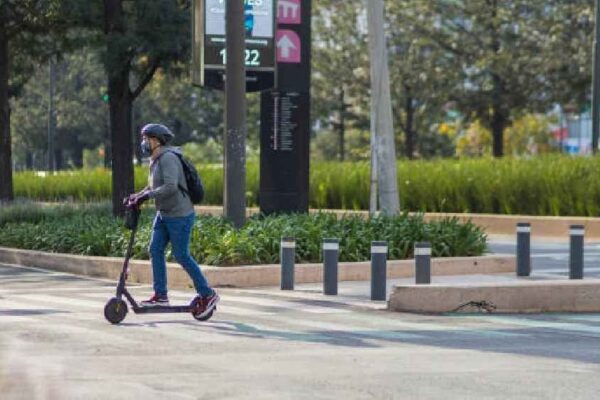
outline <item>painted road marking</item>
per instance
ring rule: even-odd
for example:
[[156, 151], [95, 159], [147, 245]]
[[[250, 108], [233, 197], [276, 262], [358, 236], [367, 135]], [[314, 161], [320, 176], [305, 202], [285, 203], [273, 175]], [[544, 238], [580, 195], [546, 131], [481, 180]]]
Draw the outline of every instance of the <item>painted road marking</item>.
[[28, 301], [44, 304], [58, 304], [66, 306], [98, 309], [103, 307], [102, 302], [98, 301], [92, 301], [78, 298], [57, 296], [40, 294], [21, 294], [14, 297], [19, 298]]
[[534, 319], [523, 318], [503, 316], [473, 316], [475, 317], [466, 316], [466, 318], [480, 318], [492, 323], [512, 325], [515, 326], [523, 326], [541, 329], [549, 329], [573, 332], [579, 332], [587, 334], [600, 335], [600, 326], [596, 327], [577, 323], [562, 322]]
[[334, 313], [339, 314], [352, 312], [349, 310], [344, 308], [317, 306], [306, 304], [300, 301], [298, 302], [294, 302], [283, 300], [275, 300], [264, 298], [259, 298], [235, 295], [224, 299], [225, 302], [229, 301], [237, 303], [244, 303], [268, 307], [274, 307], [316, 314], [330, 314]]

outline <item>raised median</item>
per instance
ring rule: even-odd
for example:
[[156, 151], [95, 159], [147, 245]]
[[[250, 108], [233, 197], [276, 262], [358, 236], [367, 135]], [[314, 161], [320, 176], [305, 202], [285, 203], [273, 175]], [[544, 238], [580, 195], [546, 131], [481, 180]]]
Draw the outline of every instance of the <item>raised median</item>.
[[[118, 279], [123, 263], [122, 258], [69, 255], [0, 247], [0, 263], [23, 265], [100, 278]], [[202, 266], [203, 271], [213, 286], [246, 287], [275, 286], [280, 284], [281, 268], [278, 264], [264, 265], [232, 266], [226, 267]], [[515, 272], [515, 257], [511, 255], [489, 255], [476, 257], [438, 258], [432, 259], [432, 276], [452, 275], [490, 274]], [[339, 281], [369, 281], [371, 272], [370, 262], [339, 262]], [[295, 282], [300, 283], [313, 283], [322, 282], [323, 276], [322, 264], [317, 263], [297, 264], [295, 270]], [[153, 278], [149, 261], [131, 260], [130, 265], [129, 281], [139, 283], [151, 283]], [[406, 278], [414, 276], [414, 260], [390, 260], [388, 264], [387, 278]], [[169, 287], [184, 288], [191, 286], [191, 282], [187, 274], [178, 264], [168, 263]]]
[[394, 287], [389, 299], [389, 307], [391, 311], [420, 313], [439, 313], [484, 311], [498, 313], [532, 313], [555, 312], [600, 312], [600, 279], [576, 280], [541, 280], [519, 279], [507, 276], [503, 281], [494, 282], [450, 283], [423, 285], [398, 285]]

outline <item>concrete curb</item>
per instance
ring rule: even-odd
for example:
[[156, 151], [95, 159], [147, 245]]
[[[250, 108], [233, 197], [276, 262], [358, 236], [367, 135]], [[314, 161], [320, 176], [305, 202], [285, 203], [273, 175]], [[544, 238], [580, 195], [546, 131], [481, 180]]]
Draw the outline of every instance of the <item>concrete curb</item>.
[[[0, 247], [0, 263], [17, 264], [82, 275], [117, 280], [122, 269], [123, 258], [83, 256], [51, 253]], [[254, 265], [250, 266], [220, 267], [203, 266], [202, 269], [211, 285], [217, 287], [245, 287], [278, 286], [280, 283], [281, 265]], [[491, 256], [432, 259], [432, 275], [460, 275], [506, 273], [515, 271], [515, 257], [510, 255], [495, 255]], [[339, 281], [370, 281], [370, 262], [341, 263], [339, 265]], [[322, 282], [323, 274], [322, 264], [297, 264], [295, 270], [295, 283], [315, 283]], [[129, 281], [139, 283], [152, 283], [152, 274], [149, 261], [130, 260], [130, 268]], [[414, 260], [400, 260], [388, 262], [387, 278], [406, 278], [414, 276]], [[191, 282], [186, 272], [177, 264], [168, 263], [169, 286], [173, 288], [190, 288]]]
[[[443, 313], [452, 312], [462, 305], [473, 301], [478, 302], [485, 301], [497, 307], [493, 312], [504, 313], [578, 312], [600, 312], [600, 279], [588, 279], [584, 280], [549, 280], [539, 281], [523, 280], [507, 282], [489, 282], [477, 284], [461, 284], [403, 285], [395, 286], [389, 299], [388, 306], [390, 311], [424, 313]], [[473, 312], [478, 310], [471, 307], [466, 307], [457, 312]]]
[[[559, 217], [515, 215], [479, 214], [459, 213], [425, 213], [423, 218], [427, 221], [433, 221], [445, 218], [457, 218], [462, 222], [470, 221], [476, 225], [482, 227], [489, 235], [515, 235], [517, 222], [531, 222], [532, 238], [541, 237], [553, 237], [568, 240], [569, 225], [584, 225], [586, 240], [600, 240], [600, 218], [584, 217]], [[370, 214], [366, 211], [340, 210], [314, 210], [310, 213], [327, 212], [334, 213], [339, 217], [346, 215], [354, 215], [366, 218]], [[195, 211], [202, 214], [222, 215], [223, 211], [222, 206], [198, 206]], [[247, 208], [247, 215], [250, 216], [259, 213], [259, 208]]]

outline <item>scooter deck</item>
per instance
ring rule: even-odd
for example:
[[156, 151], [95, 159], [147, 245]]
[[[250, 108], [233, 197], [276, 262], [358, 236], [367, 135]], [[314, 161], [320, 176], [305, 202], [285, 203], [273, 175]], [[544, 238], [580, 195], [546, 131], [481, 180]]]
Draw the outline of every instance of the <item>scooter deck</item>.
[[188, 305], [174, 306], [154, 305], [156, 306], [136, 306], [132, 307], [135, 314], [139, 314], [150, 313], [174, 313], [191, 312], [192, 310], [191, 306]]

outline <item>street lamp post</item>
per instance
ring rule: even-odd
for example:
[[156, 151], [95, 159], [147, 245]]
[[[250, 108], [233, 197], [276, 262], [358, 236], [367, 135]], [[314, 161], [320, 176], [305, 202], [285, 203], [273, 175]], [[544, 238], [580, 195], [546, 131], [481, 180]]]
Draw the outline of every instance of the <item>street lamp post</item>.
[[244, 2], [239, 0], [226, 0], [226, 60], [225, 87], [225, 168], [224, 213], [225, 217], [231, 220], [236, 228], [241, 228], [245, 221], [245, 181], [246, 177], [245, 158], [246, 120], [245, 77], [245, 40], [244, 19], [245, 13]]

